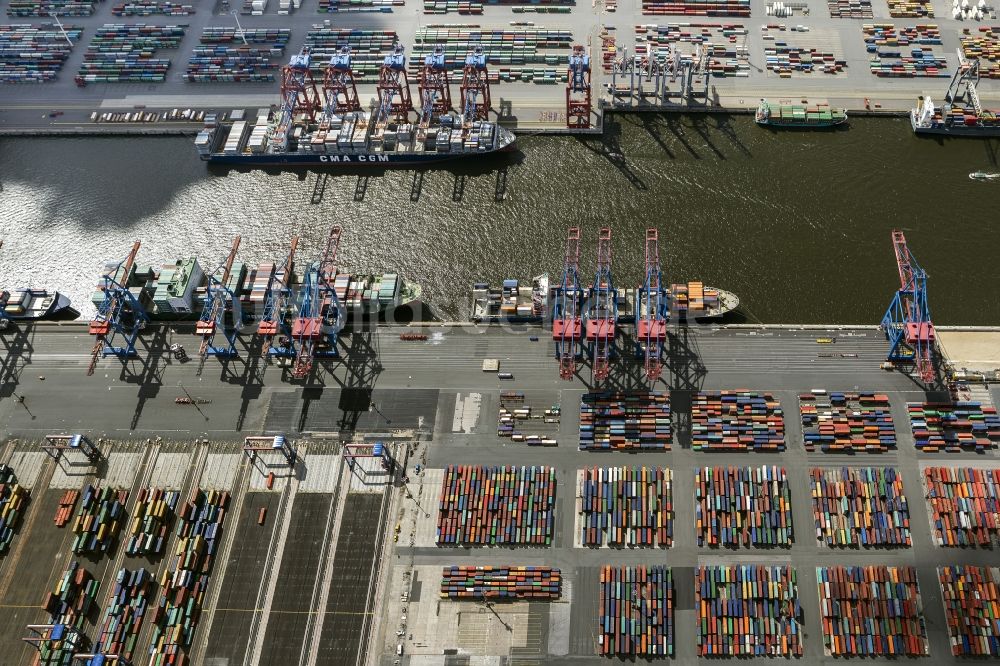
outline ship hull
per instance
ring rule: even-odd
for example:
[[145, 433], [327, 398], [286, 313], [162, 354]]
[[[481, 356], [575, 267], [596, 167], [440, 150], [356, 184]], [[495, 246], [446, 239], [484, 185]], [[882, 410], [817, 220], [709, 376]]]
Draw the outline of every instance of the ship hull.
[[916, 110], [911, 110], [910, 116], [911, 126], [914, 132], [919, 135], [936, 135], [975, 138], [992, 137], [1000, 137], [1000, 126], [978, 126], [954, 125], [946, 125], [924, 126], [918, 125]]
[[513, 144], [502, 149], [463, 153], [396, 153], [350, 154], [289, 153], [279, 154], [240, 154], [232, 155], [214, 153], [201, 158], [211, 164], [264, 167], [268, 166], [337, 167], [410, 168], [495, 155], [513, 150]]
[[764, 127], [779, 129], [796, 129], [800, 130], [829, 129], [837, 127], [846, 123], [847, 117], [839, 120], [827, 122], [815, 122], [811, 123], [807, 122], [800, 123], [792, 122], [787, 123], [783, 122], [776, 122], [772, 120], [756, 120], [757, 124]]

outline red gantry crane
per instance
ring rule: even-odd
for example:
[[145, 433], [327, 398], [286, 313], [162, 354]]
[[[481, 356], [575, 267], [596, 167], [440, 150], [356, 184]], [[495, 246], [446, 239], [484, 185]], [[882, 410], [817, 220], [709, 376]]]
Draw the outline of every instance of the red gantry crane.
[[[128, 288], [135, 266], [135, 261], [141, 242], [137, 240], [126, 258], [103, 276], [100, 286], [104, 297], [98, 308], [97, 314], [89, 326], [89, 334], [96, 336], [92, 352], [92, 356], [87, 372], [88, 376], [93, 374], [99, 359], [111, 355], [124, 359], [136, 356], [135, 343], [139, 333], [144, 327], [149, 318], [144, 308]], [[121, 342], [115, 343], [120, 338]]]
[[[287, 322], [291, 303], [291, 287], [294, 269], [294, 258], [299, 238], [296, 236], [292, 238], [289, 254], [284, 263], [269, 277], [262, 315], [258, 325], [258, 334], [262, 339], [261, 349], [262, 355], [266, 357], [272, 356], [287, 357], [295, 355], [289, 337], [290, 330]], [[279, 337], [278, 345], [273, 344], [275, 337]]]
[[295, 351], [294, 378], [306, 378], [312, 369], [315, 356], [338, 356], [337, 338], [344, 325], [346, 314], [334, 290], [334, 283], [336, 276], [336, 262], [342, 231], [338, 224], [331, 229], [323, 254], [319, 260], [310, 264], [305, 273], [299, 301], [298, 313], [291, 325], [291, 338]]
[[669, 315], [669, 307], [668, 292], [663, 280], [658, 247], [658, 231], [654, 227], [646, 230], [645, 251], [645, 277], [643, 285], [638, 290], [636, 300], [636, 357], [644, 359], [645, 372], [647, 379], [654, 383], [661, 375], [663, 348], [666, 340]]
[[568, 230], [564, 262], [562, 281], [555, 289], [552, 319], [552, 333], [555, 344], [555, 355], [559, 361], [561, 378], [569, 380], [574, 376], [582, 340], [582, 301], [583, 291], [580, 285], [578, 272], [580, 232], [579, 227], [573, 227]]
[[396, 44], [391, 53], [385, 56], [379, 72], [379, 79], [377, 87], [378, 99], [378, 106], [376, 110], [376, 124], [385, 125], [392, 117], [404, 121], [413, 107], [405, 62], [405, 53], [402, 45]]
[[433, 115], [447, 114], [452, 108], [449, 79], [445, 61], [445, 50], [443, 45], [437, 45], [431, 54], [426, 55], [421, 73], [419, 88], [421, 106], [420, 111], [420, 126], [426, 129], [430, 124]]
[[908, 249], [903, 231], [893, 230], [892, 238], [901, 286], [896, 292], [883, 318], [881, 326], [890, 344], [887, 359], [894, 362], [905, 361], [913, 362], [922, 381], [926, 383], [932, 382], [935, 374], [932, 360], [936, 339], [935, 329], [931, 319], [927, 293], [927, 276]]
[[463, 70], [463, 78], [460, 90], [461, 94], [461, 109], [466, 123], [470, 123], [476, 120], [488, 120], [488, 114], [491, 107], [491, 99], [487, 59], [482, 46], [478, 44], [467, 54]]
[[591, 111], [592, 107], [591, 94], [591, 68], [590, 57], [582, 45], [575, 45], [569, 58], [566, 89], [566, 110], [567, 126], [571, 128], [589, 128], [591, 124]]
[[359, 98], [353, 72], [351, 50], [350, 46], [345, 46], [332, 56], [325, 71], [322, 97], [324, 104], [324, 110], [327, 115], [340, 114], [358, 111], [362, 108]]
[[280, 90], [281, 101], [276, 128], [272, 137], [272, 143], [286, 147], [296, 114], [305, 114], [311, 121], [315, 120], [316, 113], [323, 110], [324, 105], [311, 72], [311, 56], [308, 48], [303, 48], [300, 53], [291, 57], [289, 63], [282, 68]]
[[[202, 336], [199, 353], [202, 360], [208, 356], [233, 357], [237, 355], [236, 339], [243, 324], [241, 303], [234, 293], [230, 284], [232, 269], [241, 240], [238, 234], [234, 240], [229, 254], [223, 264], [213, 273], [208, 275], [206, 296], [203, 309], [195, 330], [196, 335]], [[226, 346], [217, 346], [214, 341], [216, 334], [221, 330], [227, 342]], [[230, 316], [228, 323], [226, 317], [228, 312]]]
[[599, 230], [597, 257], [597, 269], [594, 282], [590, 289], [586, 328], [586, 339], [591, 346], [593, 363], [592, 370], [592, 380], [595, 385], [606, 379], [610, 372], [610, 359], [614, 352], [618, 311], [617, 292], [613, 284], [612, 269], [611, 228], [605, 227]]

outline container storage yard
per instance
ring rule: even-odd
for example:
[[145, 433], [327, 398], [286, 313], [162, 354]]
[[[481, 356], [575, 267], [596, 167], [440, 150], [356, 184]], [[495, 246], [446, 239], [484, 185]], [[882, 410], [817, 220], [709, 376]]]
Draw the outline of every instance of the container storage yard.
[[1000, 445], [1000, 418], [995, 407], [972, 401], [958, 401], [951, 403], [906, 403], [916, 447], [922, 451], [933, 452], [955, 452], [965, 449], [983, 452], [991, 450]]
[[[188, 362], [166, 352], [156, 357], [162, 384], [154, 395], [118, 378], [133, 364], [108, 356], [87, 376], [92, 340], [78, 324], [35, 325], [32, 356], [16, 390], [26, 402], [0, 397], [5, 493], [16, 483], [23, 499], [0, 561], [0, 648], [13, 666], [65, 663], [84, 649], [119, 653], [146, 664], [280, 663], [448, 664], [479, 659], [594, 664], [613, 656], [692, 664], [709, 655], [787, 655], [812, 666], [833, 655], [926, 655], [935, 663], [958, 664], [958, 654], [990, 653], [996, 644], [993, 516], [997, 464], [972, 446], [938, 454], [922, 452], [910, 428], [894, 428], [895, 446], [875, 454], [860, 445], [807, 449], [810, 420], [791, 419], [780, 426], [783, 449], [727, 448], [727, 460], [696, 446], [702, 396], [723, 396], [723, 386], [746, 386], [732, 395], [772, 414], [805, 406], [852, 431], [881, 425], [857, 413], [868, 407], [898, 423], [914, 399], [912, 375], [880, 369], [887, 342], [876, 330], [806, 330], [691, 327], [692, 347], [706, 370], [694, 387], [592, 389], [585, 379], [559, 380], [551, 343], [527, 344], [529, 331], [431, 325], [377, 328], [364, 348], [378, 348], [379, 382], [358, 388], [352, 363], [371, 356], [345, 335], [341, 359], [317, 360], [314, 378], [326, 377], [324, 386], [290, 381], [290, 366], [253, 357], [264, 373], [256, 395], [232, 379], [233, 363], [208, 356], [198, 374], [196, 321], [164, 327], [153, 321], [141, 340], [188, 346]], [[615, 395], [607, 427], [631, 428], [633, 403], [651, 420], [669, 414], [671, 448], [579, 449], [589, 395]], [[532, 446], [498, 435], [498, 415], [513, 413], [527, 404], [556, 446]], [[179, 308], [207, 297], [180, 278], [150, 300]], [[612, 373], [644, 372], [642, 359], [612, 358]], [[991, 409], [998, 391], [978, 386], [969, 400]], [[498, 359], [513, 381], [482, 370], [485, 358]], [[837, 357], [820, 356], [824, 336], [836, 341]], [[672, 383], [676, 358], [666, 356], [663, 378]], [[948, 391], [928, 391], [927, 403], [946, 403]], [[166, 261], [171, 270], [192, 273], [195, 265]], [[548, 424], [544, 412], [573, 404]], [[18, 326], [1, 334], [17, 341]]]
[[669, 397], [663, 392], [625, 394], [619, 393], [586, 393], [581, 400], [579, 450], [669, 450], [671, 446], [671, 419]]

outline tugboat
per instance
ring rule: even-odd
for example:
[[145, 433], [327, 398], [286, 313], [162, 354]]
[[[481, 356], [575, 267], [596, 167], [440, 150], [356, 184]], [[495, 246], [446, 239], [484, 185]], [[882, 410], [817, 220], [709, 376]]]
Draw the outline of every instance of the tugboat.
[[755, 122], [762, 126], [781, 128], [814, 129], [822, 129], [834, 127], [848, 122], [846, 110], [833, 108], [826, 104], [805, 105], [781, 104], [769, 104], [766, 99], [761, 99], [755, 114]]

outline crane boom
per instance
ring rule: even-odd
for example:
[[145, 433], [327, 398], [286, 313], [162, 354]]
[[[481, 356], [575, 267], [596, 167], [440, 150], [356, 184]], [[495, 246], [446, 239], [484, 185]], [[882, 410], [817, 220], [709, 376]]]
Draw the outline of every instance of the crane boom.
[[592, 343], [593, 355], [592, 379], [594, 384], [598, 384], [610, 375], [610, 358], [613, 352], [616, 333], [617, 311], [617, 293], [613, 283], [612, 265], [611, 230], [608, 226], [599, 230], [597, 257], [597, 268], [594, 282], [591, 288], [586, 331], [587, 340]]
[[[89, 325], [89, 333], [95, 336], [95, 343], [92, 350], [87, 372], [88, 376], [94, 373], [98, 359], [113, 354], [122, 358], [127, 358], [135, 355], [135, 340], [148, 319], [145, 311], [128, 289], [128, 284], [141, 243], [137, 239], [127, 257], [115, 267], [111, 274], [106, 274], [103, 279], [103, 288], [104, 298], [95, 317]], [[115, 334], [121, 334], [124, 339], [124, 346], [114, 346], [113, 341]]]
[[669, 316], [669, 305], [667, 295], [663, 282], [658, 243], [658, 231], [654, 227], [646, 231], [645, 250], [645, 279], [637, 294], [636, 317], [637, 356], [644, 359], [644, 366], [647, 379], [654, 382], [659, 379], [662, 368], [662, 356], [664, 343], [666, 339], [666, 327]]
[[936, 342], [936, 334], [931, 317], [927, 293], [927, 275], [914, 258], [908, 247], [903, 231], [893, 230], [892, 237], [900, 284], [883, 318], [881, 326], [890, 344], [887, 358], [891, 361], [912, 361], [922, 381], [929, 384], [934, 378], [933, 355]]
[[559, 286], [555, 288], [556, 293], [553, 308], [552, 323], [556, 357], [559, 361], [560, 377], [566, 380], [572, 379], [575, 373], [582, 333], [581, 303], [582, 293], [578, 275], [580, 231], [579, 227], [573, 227], [568, 230], [566, 245], [562, 280]]
[[299, 237], [294, 235], [291, 242], [289, 253], [285, 261], [269, 279], [263, 312], [258, 327], [258, 333], [263, 341], [261, 352], [263, 356], [268, 357], [275, 353], [286, 355], [290, 352], [285, 347], [273, 348], [271, 343], [284, 324], [286, 313], [286, 302], [290, 294], [290, 288], [294, 267], [294, 259]]
[[327, 342], [326, 355], [336, 355], [336, 338], [343, 325], [345, 314], [342, 309], [333, 286], [336, 275], [336, 262], [343, 228], [335, 224], [331, 230], [321, 257], [307, 269], [297, 316], [293, 323], [291, 336], [295, 349], [295, 362], [292, 375], [298, 378], [306, 378], [312, 370], [315, 358], [319, 353], [316, 346], [325, 338]]
[[[234, 239], [229, 254], [221, 266], [208, 276], [206, 298], [202, 313], [196, 326], [196, 333], [202, 336], [199, 354], [203, 361], [209, 354], [216, 355], [232, 356], [236, 354], [235, 337], [242, 323], [242, 315], [238, 300], [229, 288], [231, 272], [242, 238], [238, 234]], [[229, 345], [226, 349], [217, 347], [213, 344], [215, 334], [221, 328], [225, 328], [225, 316], [228, 305], [232, 313], [232, 331], [226, 335]], [[222, 270], [221, 277], [216, 276]]]

